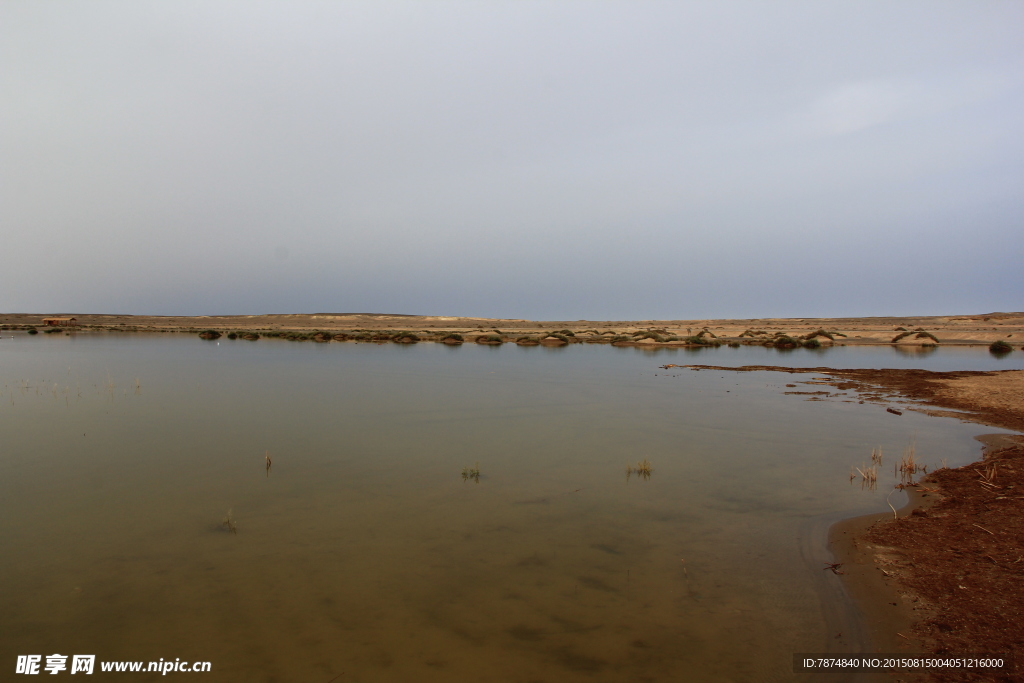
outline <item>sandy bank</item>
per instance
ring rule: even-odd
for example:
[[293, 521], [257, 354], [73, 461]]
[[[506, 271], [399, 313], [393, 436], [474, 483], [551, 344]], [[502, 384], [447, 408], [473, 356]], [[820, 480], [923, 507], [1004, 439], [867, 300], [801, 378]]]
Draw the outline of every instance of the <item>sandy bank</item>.
[[947, 345], [986, 345], [1001, 339], [1018, 349], [1024, 344], [1024, 313], [997, 313], [970, 315], [843, 318], [797, 318], [558, 321], [353, 313], [282, 314], [235, 316], [143, 316], [46, 312], [36, 314], [16, 313], [0, 314], [0, 327], [43, 326], [45, 317], [76, 317], [79, 330], [109, 330], [143, 332], [196, 332], [206, 329], [222, 331], [322, 331], [334, 334], [357, 331], [411, 331], [423, 335], [425, 340], [442, 331], [471, 335], [498, 334], [511, 343], [521, 336], [534, 336], [558, 330], [573, 331], [572, 341], [609, 343], [614, 336], [648, 333], [665, 341], [650, 337], [622, 342], [648, 345], [684, 345], [687, 337], [698, 335], [721, 342], [764, 343], [782, 336], [796, 338], [807, 337], [821, 331], [829, 334], [814, 337], [819, 343], [845, 345], [898, 344], [902, 346]]

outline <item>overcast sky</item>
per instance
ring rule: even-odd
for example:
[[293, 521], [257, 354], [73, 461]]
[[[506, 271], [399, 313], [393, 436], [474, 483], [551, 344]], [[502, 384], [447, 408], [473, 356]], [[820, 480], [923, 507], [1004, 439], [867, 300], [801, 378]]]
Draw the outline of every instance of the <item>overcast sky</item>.
[[1024, 309], [1024, 3], [973, 1], [743, 2], [544, 1], [408, 2], [2, 0], [0, 15], [0, 312], [227, 314], [360, 311], [544, 319], [600, 319], [937, 314]]

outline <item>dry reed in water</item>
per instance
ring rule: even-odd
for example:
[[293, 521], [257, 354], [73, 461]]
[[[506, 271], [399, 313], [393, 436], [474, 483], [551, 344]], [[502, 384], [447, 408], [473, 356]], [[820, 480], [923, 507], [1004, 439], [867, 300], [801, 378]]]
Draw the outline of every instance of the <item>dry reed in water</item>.
[[913, 479], [915, 474], [919, 472], [927, 472], [927, 467], [916, 462], [916, 447], [912, 440], [905, 449], [904, 453], [898, 466], [898, 471], [902, 485], [916, 485]]
[[225, 517], [222, 522], [222, 526], [233, 534], [237, 534], [237, 526], [234, 520], [233, 515], [232, 509], [229, 509], [227, 512]]
[[632, 474], [634, 474], [648, 481], [653, 471], [652, 465], [646, 457], [643, 460], [637, 463], [636, 467], [626, 466], [627, 482]]
[[861, 477], [862, 488], [866, 487], [872, 490], [877, 486], [877, 465], [870, 466], [872, 467], [863, 466], [863, 468], [856, 468]]
[[462, 471], [462, 477], [463, 481], [473, 480], [477, 483], [479, 483], [480, 477], [480, 472], [479, 463], [477, 462], [473, 468], [468, 467], [464, 467]]

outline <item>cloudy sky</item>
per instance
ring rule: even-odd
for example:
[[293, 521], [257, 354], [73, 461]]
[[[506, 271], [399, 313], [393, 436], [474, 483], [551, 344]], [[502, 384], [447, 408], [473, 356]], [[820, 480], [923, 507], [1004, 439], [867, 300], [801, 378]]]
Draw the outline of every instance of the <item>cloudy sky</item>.
[[308, 2], [3, 0], [0, 7], [0, 310], [7, 312], [95, 312], [153, 314], [234, 314], [361, 311], [545, 319], [599, 319], [934, 314], [1024, 310], [1024, 8], [1020, 1], [694, 2], [597, 1]]

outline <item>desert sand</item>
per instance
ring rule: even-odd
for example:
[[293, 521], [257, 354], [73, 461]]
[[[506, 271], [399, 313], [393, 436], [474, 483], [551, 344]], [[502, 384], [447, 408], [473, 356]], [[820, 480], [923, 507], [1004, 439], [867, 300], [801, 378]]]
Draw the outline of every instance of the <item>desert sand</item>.
[[[325, 313], [236, 316], [149, 316], [47, 312], [35, 314], [10, 313], [0, 315], [0, 326], [11, 328], [31, 326], [44, 327], [43, 319], [49, 317], [76, 317], [78, 331], [195, 332], [211, 329], [225, 333], [247, 331], [279, 333], [296, 332], [323, 332], [325, 340], [338, 333], [398, 331], [414, 331], [424, 340], [440, 340], [440, 333], [457, 332], [471, 342], [478, 336], [497, 334], [510, 343], [524, 336], [538, 337], [553, 331], [571, 330], [570, 341], [611, 343], [615, 336], [634, 336], [632, 340], [619, 339], [616, 343], [630, 345], [666, 346], [687, 345], [687, 338], [699, 335], [706, 341], [764, 343], [783, 335], [797, 339], [822, 331], [832, 336], [818, 335], [815, 340], [823, 344], [854, 345], [878, 344], [923, 345], [986, 345], [1001, 339], [1018, 349], [1024, 342], [1024, 313], [993, 313], [972, 315], [840, 318], [796, 318], [562, 321], [348, 313]], [[650, 333], [645, 339], [634, 333]]]

